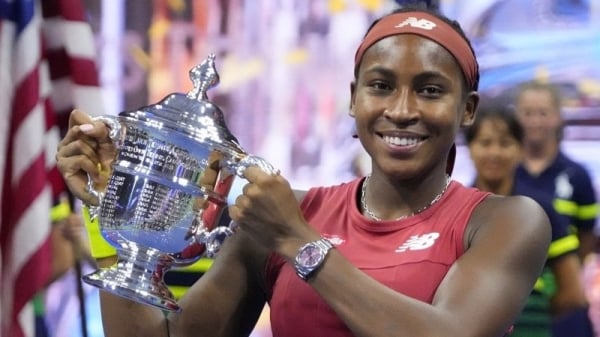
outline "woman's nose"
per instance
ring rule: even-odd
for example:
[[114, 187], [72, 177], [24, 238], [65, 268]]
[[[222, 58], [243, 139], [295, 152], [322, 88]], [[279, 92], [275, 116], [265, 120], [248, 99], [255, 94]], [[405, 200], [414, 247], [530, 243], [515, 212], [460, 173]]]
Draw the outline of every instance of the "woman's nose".
[[419, 116], [416, 109], [413, 101], [413, 97], [411, 97], [409, 89], [403, 89], [398, 91], [397, 95], [395, 95], [389, 106], [385, 109], [384, 114], [386, 117], [397, 122], [408, 122], [415, 121]]

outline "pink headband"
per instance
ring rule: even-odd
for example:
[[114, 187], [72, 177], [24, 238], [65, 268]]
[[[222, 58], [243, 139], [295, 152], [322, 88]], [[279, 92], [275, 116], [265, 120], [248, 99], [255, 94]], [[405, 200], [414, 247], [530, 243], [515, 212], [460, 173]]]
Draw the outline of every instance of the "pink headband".
[[423, 12], [404, 12], [394, 14], [384, 17], [374, 25], [364, 38], [355, 55], [355, 68], [359, 65], [363, 55], [367, 49], [380, 40], [393, 35], [404, 34], [415, 34], [431, 40], [439, 44], [449, 51], [458, 62], [470, 88], [474, 88], [476, 80], [477, 68], [477, 63], [474, 55], [466, 40], [453, 28], [447, 23], [436, 16]]

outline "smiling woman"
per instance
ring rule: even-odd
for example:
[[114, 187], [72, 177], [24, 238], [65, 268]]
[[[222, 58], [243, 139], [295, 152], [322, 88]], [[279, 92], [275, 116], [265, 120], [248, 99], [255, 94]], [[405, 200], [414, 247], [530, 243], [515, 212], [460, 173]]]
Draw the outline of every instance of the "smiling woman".
[[[476, 58], [458, 24], [436, 13], [405, 7], [373, 23], [355, 55], [355, 78], [351, 85], [351, 112], [360, 141], [370, 156], [372, 171], [367, 179], [362, 176], [341, 184], [316, 187], [303, 191], [293, 190], [284, 175], [270, 175], [255, 167], [245, 169], [246, 186], [229, 209], [229, 215], [239, 226], [237, 232], [226, 241], [210, 270], [179, 301], [182, 311], [164, 316], [161, 311], [108, 294], [102, 294], [103, 321], [108, 336], [194, 336], [204, 330], [216, 336], [248, 336], [265, 303], [269, 304], [273, 336], [468, 336], [502, 336], [514, 322], [544, 265], [551, 231], [542, 208], [529, 198], [492, 196], [489, 192], [463, 186], [449, 178], [455, 139], [460, 128], [472, 124], [479, 99], [477, 89], [479, 76]], [[98, 178], [94, 158], [104, 158], [111, 150], [107, 141], [107, 126], [76, 110], [71, 115], [71, 128], [59, 146], [58, 165], [74, 194], [93, 203], [82, 182], [88, 174]]]
[[523, 129], [512, 112], [502, 105], [488, 103], [478, 108], [477, 118], [473, 125], [465, 130], [465, 138], [476, 172], [474, 186], [487, 191], [502, 195], [509, 195], [513, 193], [515, 171], [523, 157]]

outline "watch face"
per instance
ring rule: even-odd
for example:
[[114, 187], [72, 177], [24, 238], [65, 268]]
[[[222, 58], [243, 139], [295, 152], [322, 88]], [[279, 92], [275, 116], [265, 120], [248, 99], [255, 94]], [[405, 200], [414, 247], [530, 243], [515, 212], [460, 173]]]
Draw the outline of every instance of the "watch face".
[[299, 254], [298, 259], [299, 264], [305, 267], [310, 267], [318, 265], [322, 258], [322, 253], [321, 249], [313, 245], [309, 245]]

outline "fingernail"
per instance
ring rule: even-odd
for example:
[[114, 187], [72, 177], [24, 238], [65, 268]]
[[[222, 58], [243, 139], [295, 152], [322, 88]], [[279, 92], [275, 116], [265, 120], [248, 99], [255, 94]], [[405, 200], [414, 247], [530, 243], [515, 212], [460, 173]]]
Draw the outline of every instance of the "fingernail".
[[90, 132], [92, 129], [93, 131], [93, 125], [91, 124], [83, 124], [79, 126], [80, 130], [85, 133]]

